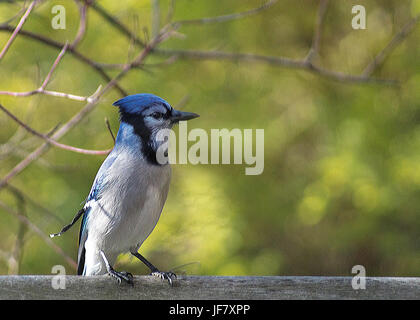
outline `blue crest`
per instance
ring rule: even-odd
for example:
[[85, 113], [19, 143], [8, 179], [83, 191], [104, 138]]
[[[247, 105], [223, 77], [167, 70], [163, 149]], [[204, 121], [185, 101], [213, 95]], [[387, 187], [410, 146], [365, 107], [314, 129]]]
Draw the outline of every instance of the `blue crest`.
[[155, 95], [147, 93], [140, 94], [136, 94], [127, 96], [113, 103], [114, 106], [118, 106], [120, 109], [122, 111], [129, 114], [139, 114], [145, 109], [153, 105], [161, 104], [169, 106], [169, 103], [163, 99]]

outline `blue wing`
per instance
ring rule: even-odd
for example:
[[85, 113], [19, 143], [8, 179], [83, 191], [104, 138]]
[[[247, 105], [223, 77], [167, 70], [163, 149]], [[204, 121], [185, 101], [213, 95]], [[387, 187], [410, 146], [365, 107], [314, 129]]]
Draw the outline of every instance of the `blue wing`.
[[85, 244], [88, 234], [88, 227], [87, 229], [89, 212], [91, 211], [91, 206], [90, 208], [91, 201], [97, 201], [102, 197], [101, 193], [105, 186], [105, 178], [109, 169], [117, 158], [117, 155], [112, 152], [105, 160], [101, 166], [97, 174], [90, 192], [86, 200], [83, 217], [80, 229], [79, 236], [78, 264], [78, 275], [84, 274], [83, 273], [85, 261]]

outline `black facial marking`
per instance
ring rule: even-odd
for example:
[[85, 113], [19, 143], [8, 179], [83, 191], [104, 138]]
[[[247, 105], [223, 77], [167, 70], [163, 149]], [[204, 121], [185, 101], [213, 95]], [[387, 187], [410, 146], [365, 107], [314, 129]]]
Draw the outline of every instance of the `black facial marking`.
[[168, 119], [171, 117], [171, 111], [167, 111], [167, 112], [163, 114], [163, 119], [167, 120]]
[[156, 157], [156, 153], [153, 149], [151, 145], [151, 132], [146, 126], [142, 115], [136, 115], [130, 114], [120, 111], [120, 121], [132, 125], [135, 134], [140, 138], [141, 144], [142, 152], [146, 159], [148, 163], [155, 165], [161, 165], [157, 161]]

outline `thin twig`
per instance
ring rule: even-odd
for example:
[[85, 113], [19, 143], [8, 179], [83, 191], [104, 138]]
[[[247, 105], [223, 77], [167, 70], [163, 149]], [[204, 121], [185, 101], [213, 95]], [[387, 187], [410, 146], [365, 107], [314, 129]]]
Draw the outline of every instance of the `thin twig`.
[[[177, 56], [172, 56], [160, 62], [144, 64], [133, 66], [133, 68], [140, 69], [145, 72], [149, 74], [153, 73], [148, 69], [152, 68], [156, 68], [169, 65], [174, 63], [177, 59]], [[97, 63], [103, 68], [109, 70], [120, 70], [125, 68], [130, 62], [126, 63]]]
[[46, 77], [41, 85], [39, 89], [41, 90], [41, 91], [45, 89], [47, 85], [50, 80], [53, 73], [64, 55], [67, 50], [69, 46], [68, 42], [66, 42], [63, 48], [60, 52], [49, 71]]
[[23, 223], [42, 238], [47, 245], [51, 247], [54, 251], [63, 257], [69, 264], [72, 268], [77, 269], [77, 263], [70, 257], [57, 245], [40, 229], [34, 224], [25, 216], [19, 212], [16, 211], [11, 208], [1, 201], [0, 202], [0, 207], [6, 212], [16, 217], [19, 221]]
[[[20, 222], [19, 225], [16, 237], [15, 245], [12, 252], [8, 262], [9, 266], [8, 274], [19, 274], [21, 259], [23, 253], [24, 239], [26, 232], [27, 226], [22, 222]], [[26, 210], [25, 201], [19, 192], [12, 192], [16, 198], [17, 202], [18, 210], [23, 216], [27, 217]]]
[[[12, 150], [10, 150], [10, 153], [18, 158], [24, 159], [26, 157], [30, 154], [30, 151], [28, 151], [22, 148], [16, 148]], [[45, 159], [41, 158], [39, 158], [37, 162], [37, 165], [44, 168], [51, 169], [54, 167], [50, 162]]]
[[116, 140], [113, 132], [111, 128], [110, 123], [108, 119], [109, 118], [105, 118], [105, 123], [110, 134], [113, 140], [113, 141], [115, 145]]
[[29, 132], [34, 135], [38, 137], [43, 139], [49, 143], [59, 148], [70, 151], [83, 154], [90, 155], [105, 155], [110, 153], [112, 149], [104, 150], [91, 150], [83, 149], [67, 145], [60, 143], [41, 133], [35, 130], [24, 123], [15, 116], [8, 110], [0, 104], [0, 109], [5, 113], [13, 120]]
[[0, 53], [0, 60], [3, 58], [6, 53], [17, 36], [17, 35], [23, 26], [27, 18], [39, 0], [34, 0], [29, 6], [20, 20], [17, 26], [13, 32], [11, 36], [4, 47]]
[[[67, 51], [80, 61], [91, 67], [100, 74], [105, 81], [110, 81], [111, 77], [107, 74], [99, 64], [80, 53], [75, 48], [69, 47]], [[24, 30], [21, 30], [19, 34], [21, 36], [27, 37], [34, 40], [38, 41], [47, 45], [55, 48], [61, 51], [65, 44], [54, 40], [39, 34]], [[8, 25], [0, 25], [0, 31], [3, 31], [12, 33], [14, 29]], [[119, 85], [116, 85], [115, 88], [120, 92], [121, 96], [125, 96], [129, 94]]]
[[[166, 39], [172, 34], [171, 30], [167, 30], [166, 26], [162, 32], [149, 43], [132, 62], [132, 63], [128, 65], [116, 76], [110, 81], [107, 84], [95, 97], [94, 101], [88, 103], [74, 116], [57, 131], [51, 138], [53, 140], [58, 140], [68, 132], [93, 110], [103, 95], [116, 86], [118, 81], [137, 65], [142, 64], [144, 60], [157, 45]], [[50, 144], [46, 142], [35, 150], [13, 168], [0, 182], [0, 189], [4, 188], [10, 180], [25, 169], [29, 165], [49, 149]]]
[[175, 10], [175, 6], [176, 0], [170, 0], [168, 11], [166, 16], [165, 23], [168, 24], [172, 21], [172, 18], [174, 14]]
[[236, 13], [225, 15], [214, 17], [201, 18], [197, 19], [186, 20], [182, 20], [173, 22], [173, 24], [178, 26], [182, 25], [191, 24], [202, 24], [219, 23], [224, 22], [241, 19], [253, 15], [258, 14], [258, 13], [271, 7], [276, 4], [278, 0], [269, 0], [261, 6], [247, 11]]
[[8, 181], [22, 171], [30, 164], [35, 160], [37, 159], [45, 152], [49, 149], [50, 145], [49, 143], [45, 143], [39, 147], [20, 162], [0, 181], [0, 189], [4, 188], [7, 185]]
[[[305, 59], [301, 60], [296, 60], [284, 57], [272, 56], [268, 56], [246, 53], [233, 53], [216, 51], [183, 50], [154, 48], [151, 52], [161, 55], [172, 56], [181, 59], [218, 60], [243, 61], [250, 61], [271, 64], [271, 65], [296, 68], [320, 75], [329, 79], [342, 82], [357, 83], [374, 83], [390, 85], [396, 85], [400, 82], [390, 79], [381, 79], [369, 77], [363, 75], [352, 75], [330, 70], [308, 63]], [[95, 2], [92, 7], [123, 34], [130, 38], [138, 45], [144, 47], [146, 44], [135, 35], [117, 19], [112, 16], [103, 8]], [[111, 70], [118, 67], [123, 68], [128, 64], [111, 64], [107, 65], [95, 62], [84, 56], [74, 49], [70, 48], [67, 50], [80, 60], [89, 65], [99, 72], [107, 81], [111, 80], [103, 69], [108, 66]], [[40, 35], [22, 30], [20, 34], [42, 42], [49, 45], [57, 48], [61, 48], [63, 44]], [[0, 30], [11, 31], [10, 26], [0, 26]], [[123, 95], [128, 95], [117, 84], [116, 86]], [[142, 65], [137, 65], [136, 68]]]
[[321, 35], [322, 28], [322, 24], [325, 16], [328, 0], [320, 0], [317, 17], [315, 25], [315, 28], [311, 47], [305, 59], [308, 62], [312, 62], [312, 61], [315, 56], [315, 55], [319, 54], [319, 47]]
[[[126, 63], [129, 63], [134, 57], [137, 51], [135, 40], [136, 39], [130, 38], [129, 42], [129, 46], [127, 52], [127, 56]], [[132, 34], [136, 34], [138, 32], [139, 28], [139, 19], [138, 14], [134, 14], [133, 17], [132, 30]]]
[[[16, 138], [12, 137], [6, 144], [0, 145], [0, 159], [4, 158], [5, 157], [10, 153], [14, 151], [17, 147], [17, 145], [20, 140], [16, 140]], [[19, 146], [20, 146], [22, 150], [26, 150], [32, 147], [33, 147], [34, 143], [36, 143], [37, 137], [31, 136], [30, 137], [20, 142]], [[49, 137], [59, 128], [59, 124], [57, 124], [52, 130], [48, 131], [45, 135]], [[21, 130], [21, 132], [28, 132], [23, 127], [19, 126], [17, 131]]]
[[[397, 85], [400, 83], [396, 80], [390, 79], [381, 79], [360, 75], [355, 75], [329, 70], [314, 64], [306, 58], [298, 60], [279, 56], [268, 56], [249, 53], [234, 53], [219, 51], [180, 50], [176, 49], [166, 49], [156, 48], [151, 51], [158, 55], [174, 56], [180, 59], [215, 60], [239, 61], [264, 63], [276, 66], [299, 69], [322, 76], [328, 79], [343, 82], [364, 84], [367, 83], [373, 83], [389, 85]], [[123, 34], [128, 37], [134, 39], [135, 43], [144, 47], [144, 43], [117, 19], [111, 15], [102, 7], [95, 3], [91, 7]], [[209, 18], [209, 22], [220, 19], [225, 20], [237, 19], [248, 15], [241, 14], [238, 16], [232, 15]], [[325, 13], [326, 3], [322, 5], [319, 11], [321, 22]], [[188, 21], [200, 21], [200, 19]], [[318, 35], [316, 35], [317, 41], [319, 41]], [[181, 24], [172, 23], [178, 26]], [[269, 1], [268, 3], [272, 5], [273, 3]], [[319, 44], [314, 45], [319, 47]]]
[[151, 21], [152, 19], [151, 27], [151, 31], [152, 37], [155, 37], [160, 31], [160, 9], [159, 0], [151, 0], [152, 6], [152, 12]]
[[[0, 145], [0, 160], [9, 153], [16, 149], [18, 144], [24, 139], [27, 133], [27, 131], [23, 128], [19, 126], [12, 136], [8, 139], [8, 141], [3, 144]], [[25, 121], [27, 122], [31, 120], [33, 116], [34, 112], [34, 106], [36, 102], [37, 99], [32, 99], [28, 105], [27, 104], [26, 113], [26, 117]]]
[[91, 102], [94, 99], [91, 97], [87, 97], [70, 94], [61, 92], [53, 91], [39, 88], [31, 91], [22, 92], [0, 91], [0, 95], [7, 95], [17, 97], [26, 97], [31, 96], [37, 94], [42, 94], [57, 97], [71, 99], [71, 100]]
[[0, 95], [6, 95], [18, 97], [24, 97], [31, 96], [37, 94], [43, 94], [58, 97], [65, 98], [78, 101], [85, 101], [90, 102], [94, 100], [96, 92], [92, 95], [88, 97], [80, 96], [72, 94], [54, 91], [49, 90], [45, 90], [46, 87], [50, 80], [53, 73], [69, 47], [69, 44], [66, 42], [64, 46], [54, 62], [51, 68], [43, 82], [40, 87], [32, 91], [20, 92], [4, 91], [0, 91]]
[[[271, 65], [303, 70], [312, 73], [316, 74], [329, 79], [342, 82], [357, 83], [376, 83], [390, 85], [396, 85], [399, 83], [397, 80], [368, 77], [361, 75], [352, 75], [336, 71], [332, 71], [315, 65], [304, 60], [297, 60], [284, 57], [274, 56], [269, 56], [245, 53], [234, 53], [219, 51], [179, 50], [170, 50], [171, 53], [181, 59], [212, 60], [224, 60], [242, 62], [252, 62], [265, 63]], [[161, 49], [160, 52], [161, 52], [166, 49]]]
[[30, 196], [25, 192], [15, 186], [11, 184], [8, 184], [7, 189], [14, 193], [18, 193], [20, 197], [21, 197], [30, 205], [35, 208], [42, 213], [45, 217], [54, 219], [56, 221], [61, 224], [64, 223], [64, 220], [53, 212], [44, 206], [39, 203]]
[[75, 0], [75, 1], [79, 8], [80, 17], [79, 28], [75, 38], [71, 44], [72, 49], [73, 47], [74, 49], [83, 38], [85, 34], [86, 30], [87, 22], [87, 9], [89, 5], [89, 2], [86, 2], [83, 4], [80, 3], [79, 0]]
[[384, 48], [384, 49], [380, 51], [364, 70], [362, 74], [364, 76], [369, 76], [376, 70], [379, 65], [381, 65], [398, 44], [399, 44], [407, 37], [417, 24], [420, 20], [420, 14], [419, 14], [405, 24], [402, 29], [398, 32]]
[[[2, 22], [1, 24], [8, 24], [15, 20], [17, 17], [21, 16], [22, 13], [27, 10], [26, 4], [26, 0], [25, 0], [22, 7], [20, 9], [16, 14], [7, 20]], [[17, 4], [15, 1], [14, 4]]]
[[[132, 38], [135, 43], [140, 46], [145, 47], [146, 46], [146, 42], [141, 40], [136, 36], [124, 25], [117, 19], [115, 18], [110, 14], [100, 5], [98, 1], [95, 2], [90, 6], [106, 20], [123, 34], [127, 36], [128, 38]], [[89, 0], [84, 0], [85, 2]]]
[[185, 95], [175, 106], [175, 109], [182, 109], [188, 102], [190, 98], [190, 94]]

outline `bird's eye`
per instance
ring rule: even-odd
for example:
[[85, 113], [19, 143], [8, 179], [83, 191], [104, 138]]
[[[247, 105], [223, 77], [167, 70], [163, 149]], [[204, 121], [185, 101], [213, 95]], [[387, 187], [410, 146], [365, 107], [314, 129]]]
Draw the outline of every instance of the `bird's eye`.
[[154, 118], [154, 119], [158, 119], [162, 118], [162, 114], [159, 112], [155, 112], [150, 115], [150, 116]]

